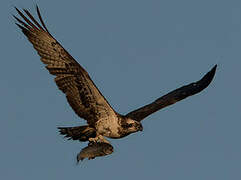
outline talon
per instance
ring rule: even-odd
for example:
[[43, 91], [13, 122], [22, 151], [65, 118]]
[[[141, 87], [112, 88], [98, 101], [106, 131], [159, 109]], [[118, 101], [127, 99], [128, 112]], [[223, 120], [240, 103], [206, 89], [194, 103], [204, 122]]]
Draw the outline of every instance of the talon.
[[97, 143], [99, 139], [100, 138], [96, 137], [94, 138], [89, 138], [89, 142], [92, 143]]

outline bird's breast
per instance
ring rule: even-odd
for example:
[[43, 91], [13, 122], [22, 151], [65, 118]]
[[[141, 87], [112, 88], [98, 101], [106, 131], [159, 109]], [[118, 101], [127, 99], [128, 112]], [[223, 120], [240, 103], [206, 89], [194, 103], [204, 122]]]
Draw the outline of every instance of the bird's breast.
[[96, 124], [97, 133], [106, 137], [113, 138], [121, 138], [121, 136], [119, 132], [119, 130], [121, 127], [118, 122], [118, 118], [115, 116], [109, 116], [109, 117], [98, 120]]

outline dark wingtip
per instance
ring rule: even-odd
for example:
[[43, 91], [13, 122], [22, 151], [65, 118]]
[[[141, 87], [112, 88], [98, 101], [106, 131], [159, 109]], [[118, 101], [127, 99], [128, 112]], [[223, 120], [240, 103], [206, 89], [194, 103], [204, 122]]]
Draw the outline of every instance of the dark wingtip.
[[15, 5], [14, 7], [17, 12], [21, 12], [20, 11]]
[[35, 6], [37, 10], [38, 8], [39, 10], [38, 4], [37, 6], [37, 2]]
[[215, 71], [213, 72], [215, 73], [217, 67], [217, 63], [212, 69], [211, 71]]
[[22, 16], [22, 12], [15, 6], [14, 5], [15, 10], [19, 13], [18, 14]]
[[46, 31], [47, 33], [48, 31], [49, 35], [51, 35], [48, 30], [41, 16], [40, 10], [37, 4], [36, 3], [36, 8], [39, 19], [42, 25]]
[[19, 28], [23, 30], [24, 29], [26, 29], [24, 27], [17, 23], [15, 23]]
[[16, 11], [17, 11], [19, 15], [23, 17], [24, 16], [22, 12], [16, 7], [14, 7]]
[[202, 87], [201, 89], [203, 89], [207, 87], [208, 85], [209, 87], [209, 85], [212, 81], [214, 77], [216, 72], [217, 64], [207, 73], [207, 74], [203, 76], [203, 78], [197, 83], [203, 86]]
[[208, 77], [206, 78], [210, 80], [210, 82], [211, 82], [216, 72], [217, 64], [203, 77]]
[[18, 19], [13, 13], [12, 16], [14, 19], [15, 20], [19, 21], [18, 20]]

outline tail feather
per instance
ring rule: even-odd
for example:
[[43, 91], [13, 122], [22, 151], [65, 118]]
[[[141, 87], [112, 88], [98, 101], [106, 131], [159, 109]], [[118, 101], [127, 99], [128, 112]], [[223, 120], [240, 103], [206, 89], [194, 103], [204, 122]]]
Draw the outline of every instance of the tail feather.
[[88, 126], [78, 126], [76, 127], [58, 127], [59, 131], [61, 135], [65, 135], [66, 138], [68, 138], [68, 140], [75, 140], [84, 141], [88, 141], [89, 138], [93, 138], [96, 137], [96, 131], [95, 129]]

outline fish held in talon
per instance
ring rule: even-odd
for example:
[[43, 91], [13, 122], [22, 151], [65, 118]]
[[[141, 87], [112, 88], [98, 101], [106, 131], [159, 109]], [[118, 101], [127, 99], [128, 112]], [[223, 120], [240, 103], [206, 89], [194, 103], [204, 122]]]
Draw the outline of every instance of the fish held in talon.
[[106, 143], [96, 142], [98, 143], [89, 143], [87, 147], [83, 148], [77, 156], [77, 162], [82, 161], [86, 158], [90, 159], [94, 159], [96, 157], [105, 156], [111, 154], [113, 152], [113, 148], [110, 144]]

